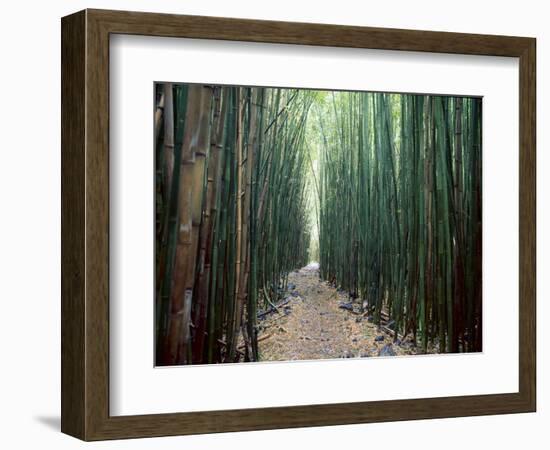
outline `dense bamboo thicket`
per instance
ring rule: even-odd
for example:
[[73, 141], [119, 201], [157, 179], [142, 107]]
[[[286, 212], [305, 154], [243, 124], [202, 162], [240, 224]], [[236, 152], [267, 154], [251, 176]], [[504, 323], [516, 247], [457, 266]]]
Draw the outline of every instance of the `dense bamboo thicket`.
[[275, 89], [169, 84], [157, 84], [157, 108], [155, 113], [156, 197], [156, 365], [248, 361], [258, 360], [257, 329], [256, 323], [258, 310], [276, 302], [284, 289], [288, 272], [307, 264], [310, 227], [307, 203], [308, 157], [305, 147], [305, 125], [313, 98], [307, 91]]
[[481, 99], [374, 93], [337, 93], [328, 95], [324, 105], [319, 106], [317, 117], [321, 141], [319, 178], [320, 212], [319, 246], [322, 277], [345, 289], [370, 312], [376, 324], [385, 316], [402, 335], [412, 334], [426, 350], [430, 343], [443, 352], [480, 351], [482, 346], [481, 273]]
[[482, 347], [481, 267], [482, 238], [481, 217], [481, 99], [457, 97], [174, 84], [157, 84], [154, 121], [156, 168], [156, 365], [259, 361], [257, 321], [285, 297], [289, 272], [306, 265], [312, 258], [319, 259], [321, 279], [345, 291], [371, 321], [391, 326], [395, 339], [411, 336], [423, 351], [456, 352], [480, 351]]

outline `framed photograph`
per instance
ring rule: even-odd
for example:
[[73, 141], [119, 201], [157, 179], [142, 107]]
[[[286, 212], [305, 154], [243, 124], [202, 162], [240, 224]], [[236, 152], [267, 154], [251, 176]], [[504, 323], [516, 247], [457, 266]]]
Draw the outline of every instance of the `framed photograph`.
[[535, 38], [530, 38], [97, 10], [87, 10], [62, 18], [62, 431], [85, 440], [128, 438], [526, 412], [536, 410], [536, 207]]

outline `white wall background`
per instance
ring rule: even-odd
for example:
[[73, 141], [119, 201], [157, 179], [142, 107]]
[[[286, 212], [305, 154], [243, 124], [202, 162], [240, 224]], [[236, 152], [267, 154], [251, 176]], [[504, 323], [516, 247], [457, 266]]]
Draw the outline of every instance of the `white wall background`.
[[550, 226], [550, 216], [543, 206], [550, 196], [550, 178], [549, 155], [542, 150], [550, 146], [550, 132], [546, 125], [550, 119], [550, 89], [546, 80], [550, 77], [550, 32], [545, 1], [530, 0], [518, 2], [466, 0], [445, 4], [440, 1], [355, 2], [351, 0], [340, 0], [336, 2], [283, 0], [268, 2], [241, 0], [162, 0], [152, 1], [106, 0], [33, 2], [19, 0], [5, 3], [0, 18], [1, 47], [0, 146], [0, 297], [3, 308], [0, 313], [1, 370], [0, 375], [0, 444], [4, 448], [43, 448], [68, 449], [80, 448], [86, 445], [59, 432], [60, 398], [60, 30], [60, 17], [86, 7], [135, 10], [206, 15], [479, 33], [533, 36], [538, 38], [538, 231], [538, 413], [531, 414], [377, 424], [135, 440], [92, 444], [96, 448], [223, 448], [227, 449], [336, 448], [346, 445], [375, 448], [444, 449], [485, 448], [545, 448], [550, 442], [547, 427], [550, 420], [550, 392], [546, 384], [550, 356], [547, 343], [550, 336], [544, 325], [550, 318], [550, 310], [544, 303], [550, 288], [547, 276], [550, 243], [543, 231]]

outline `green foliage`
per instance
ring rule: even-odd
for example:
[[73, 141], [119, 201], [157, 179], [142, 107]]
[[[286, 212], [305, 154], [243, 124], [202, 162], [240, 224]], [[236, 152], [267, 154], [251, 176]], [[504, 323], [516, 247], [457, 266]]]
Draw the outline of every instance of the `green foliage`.
[[375, 322], [380, 323], [382, 316], [387, 317], [402, 335], [419, 334], [425, 350], [430, 342], [439, 344], [441, 351], [481, 351], [481, 103], [480, 99], [373, 93], [333, 93], [332, 109], [326, 106], [316, 109], [322, 138], [320, 163], [320, 260], [322, 278], [343, 288], [373, 315]]
[[[293, 90], [207, 86], [214, 92], [207, 111], [197, 109], [191, 113], [208, 117], [208, 121], [197, 122], [198, 126], [207, 128], [193, 132], [210, 136], [201, 185], [193, 185], [195, 177], [181, 178], [180, 173], [181, 154], [183, 127], [177, 118], [185, 114], [185, 86], [176, 85], [173, 89], [179, 106], [175, 109], [177, 139], [174, 154], [178, 162], [174, 169], [174, 184], [182, 186], [170, 197], [160, 188], [163, 178], [159, 175], [157, 203], [157, 322], [157, 365], [214, 362], [234, 362], [240, 360], [258, 360], [257, 331], [257, 310], [278, 302], [285, 288], [289, 271], [307, 264], [309, 257], [311, 218], [307, 186], [310, 167], [305, 138], [308, 113], [313, 100], [322, 98], [315, 92]], [[185, 211], [176, 206], [182, 202], [182, 192], [200, 199], [202, 213], [196, 225], [197, 233], [191, 237], [190, 251], [196, 252], [193, 282], [189, 289], [192, 294], [190, 315], [183, 322], [177, 334], [171, 333], [174, 320], [181, 320], [181, 311], [174, 311], [173, 287], [176, 279], [184, 275], [173, 270], [178, 242], [168, 236], [176, 236]], [[159, 155], [158, 165], [160, 175], [168, 169]], [[177, 348], [177, 358], [164, 352], [167, 347]], [[183, 341], [178, 337], [190, 329], [190, 342]], [[162, 135], [157, 146], [157, 156], [164, 151]], [[189, 102], [187, 110], [194, 106]]]
[[434, 344], [442, 351], [481, 351], [481, 103], [480, 99], [396, 94], [166, 84], [157, 86], [158, 111], [164, 111], [156, 142], [156, 315], [157, 365], [259, 361], [257, 315], [283, 299], [289, 272], [318, 259], [322, 278], [343, 289], [380, 324], [382, 319], [393, 321], [397, 334], [417, 336], [424, 349]]

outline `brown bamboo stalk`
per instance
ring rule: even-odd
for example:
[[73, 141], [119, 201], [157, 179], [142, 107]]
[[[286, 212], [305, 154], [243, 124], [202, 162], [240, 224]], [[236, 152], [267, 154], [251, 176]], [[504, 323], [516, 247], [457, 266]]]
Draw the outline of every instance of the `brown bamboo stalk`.
[[455, 100], [455, 163], [454, 192], [456, 213], [456, 240], [454, 240], [454, 277], [455, 281], [454, 285], [453, 306], [453, 329], [451, 345], [451, 352], [459, 352], [458, 344], [459, 339], [463, 340], [463, 317], [462, 306], [464, 303], [465, 287], [464, 264], [465, 241], [464, 236], [464, 229], [465, 219], [463, 211], [463, 201], [462, 152], [463, 154], [462, 141], [462, 98], [458, 97]]
[[236, 144], [237, 164], [237, 175], [236, 216], [236, 236], [235, 259], [235, 289], [233, 315], [232, 331], [229, 345], [228, 354], [230, 361], [234, 358], [241, 321], [243, 300], [242, 285], [241, 280], [244, 266], [243, 261], [243, 196], [244, 192], [243, 185], [243, 138], [242, 123], [243, 109], [242, 88], [237, 88], [237, 102], [238, 106], [237, 117]]
[[193, 316], [193, 322], [196, 330], [193, 348], [193, 363], [202, 363], [205, 339], [208, 304], [212, 300], [208, 298], [212, 251], [213, 228], [216, 209], [215, 199], [221, 180], [220, 154], [222, 150], [223, 134], [226, 115], [226, 101], [223, 88], [217, 87], [214, 92], [214, 103], [213, 126], [211, 131], [210, 154], [208, 160], [206, 196], [203, 209], [203, 218], [200, 229], [199, 262], [200, 266], [197, 273], [195, 310]]
[[[254, 167], [255, 161], [257, 126], [257, 112], [258, 92], [258, 88], [251, 88], [251, 95], [249, 103], [249, 123], [246, 158], [246, 173], [244, 183], [245, 186], [243, 200], [244, 209], [243, 214], [243, 233], [242, 250], [244, 257], [243, 275], [240, 279], [241, 285], [239, 288], [241, 308], [241, 318], [242, 320], [243, 309], [248, 299], [248, 282], [250, 271], [250, 237], [249, 239], [251, 214], [255, 213], [251, 209], [252, 172]], [[243, 325], [243, 336], [245, 336], [245, 344], [247, 348], [246, 355], [252, 355], [251, 340], [255, 338], [249, 335], [248, 330]], [[247, 320], [254, 320], [250, 316]]]
[[178, 193], [178, 209], [179, 215], [178, 236], [170, 301], [170, 318], [168, 334], [168, 340], [163, 357], [165, 364], [179, 364], [188, 362], [187, 352], [190, 339], [191, 311], [193, 292], [195, 265], [198, 242], [198, 234], [202, 205], [202, 187], [204, 172], [204, 160], [208, 148], [209, 126], [209, 113], [211, 94], [211, 88], [194, 85], [189, 88], [184, 135], [182, 146], [182, 170]]
[[[429, 96], [426, 99], [426, 114], [425, 145], [426, 156], [424, 169], [426, 182], [425, 187], [426, 226], [427, 242], [426, 251], [425, 282], [425, 305], [424, 314], [425, 316], [424, 327], [428, 328], [430, 310], [432, 303], [434, 289], [433, 270], [432, 271], [433, 251], [433, 191], [434, 187], [433, 180], [433, 168], [434, 160], [433, 156], [434, 152], [432, 128], [433, 130], [433, 98]], [[425, 337], [423, 341], [423, 345], [425, 352], [427, 347], [427, 331], [423, 330], [423, 334]]]
[[159, 135], [162, 121], [164, 105], [165, 105], [165, 96], [164, 91], [161, 95], [160, 99], [155, 111], [154, 124], [154, 130], [155, 142], [157, 142]]
[[[164, 166], [164, 171], [162, 181], [163, 187], [159, 190], [162, 192], [164, 208], [158, 227], [157, 244], [160, 250], [156, 282], [156, 286], [160, 287], [165, 274], [167, 262], [169, 226], [169, 212], [171, 201], [171, 192], [174, 164], [174, 120], [173, 87], [171, 83], [166, 83], [163, 87], [163, 99], [166, 99], [165, 103], [163, 120], [164, 144], [162, 148], [160, 146], [156, 147], [163, 152], [160, 158], [160, 164]], [[160, 306], [161, 302], [160, 290], [157, 296], [158, 305]], [[159, 343], [164, 341], [161, 339]]]
[[173, 87], [172, 83], [165, 83], [163, 96], [164, 102], [164, 156], [165, 168], [164, 181], [165, 203], [167, 206], [170, 202], [169, 197], [174, 165], [174, 115], [173, 92]]

